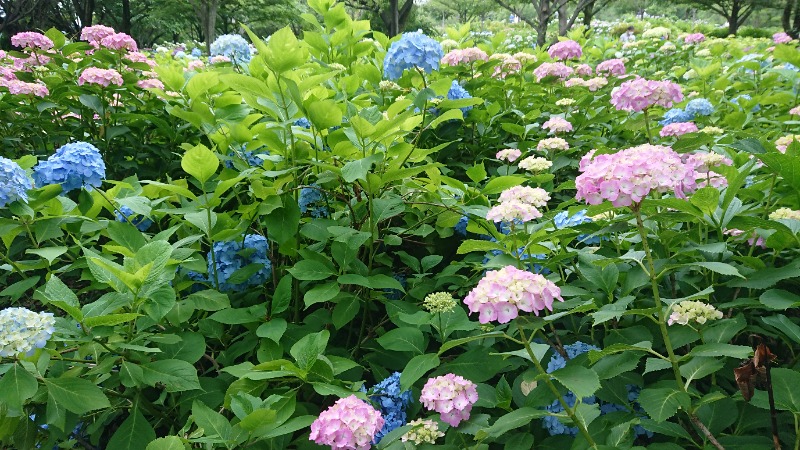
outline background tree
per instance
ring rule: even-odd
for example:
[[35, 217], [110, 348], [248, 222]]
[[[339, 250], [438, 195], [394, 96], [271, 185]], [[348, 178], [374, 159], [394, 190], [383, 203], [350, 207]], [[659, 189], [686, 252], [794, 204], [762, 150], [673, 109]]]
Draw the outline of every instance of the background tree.
[[755, 12], [762, 8], [769, 8], [777, 6], [778, 2], [774, 0], [678, 0], [679, 3], [690, 4], [702, 9], [714, 12], [724, 17], [728, 23], [728, 34], [736, 34], [743, 23]]
[[543, 46], [547, 41], [547, 28], [552, 19], [558, 14], [559, 20], [559, 35], [565, 35], [582, 13], [588, 13], [588, 24], [593, 16], [613, 0], [531, 0], [527, 1], [513, 0], [494, 0], [497, 4], [519, 17], [524, 22], [530, 25], [537, 32], [537, 46]]
[[345, 0], [345, 5], [355, 9], [365, 11], [371, 14], [373, 18], [379, 19], [381, 27], [377, 27], [385, 32], [390, 38], [399, 34], [403, 31], [411, 16], [414, 5], [414, 0]]
[[781, 23], [782, 21], [783, 30], [795, 39], [800, 35], [800, 0], [786, 0], [783, 10]]
[[454, 18], [457, 23], [461, 24], [473, 21], [477, 19], [483, 20], [491, 13], [496, 12], [499, 8], [496, 3], [483, 0], [432, 0], [424, 5], [425, 10], [432, 12], [438, 17]]

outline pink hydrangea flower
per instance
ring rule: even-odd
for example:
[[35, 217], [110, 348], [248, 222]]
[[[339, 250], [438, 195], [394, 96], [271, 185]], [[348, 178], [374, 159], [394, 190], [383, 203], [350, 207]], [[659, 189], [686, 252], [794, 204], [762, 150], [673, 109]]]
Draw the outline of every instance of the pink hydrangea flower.
[[519, 149], [507, 148], [509, 149], [504, 149], [497, 152], [496, 157], [497, 159], [512, 162], [519, 158], [521, 156], [521, 152]]
[[795, 106], [797, 107], [792, 108], [789, 112], [790, 115], [795, 115], [800, 116], [800, 106]]
[[186, 71], [197, 71], [205, 66], [205, 64], [202, 60], [198, 59], [189, 62]]
[[780, 32], [773, 34], [773, 42], [777, 44], [783, 44], [788, 43], [792, 41], [792, 37], [786, 33], [784, 32]]
[[133, 51], [126, 54], [123, 58], [128, 61], [135, 63], [143, 63], [147, 64], [150, 68], [154, 68], [156, 66], [156, 62], [149, 58], [146, 54], [137, 51]]
[[800, 142], [800, 135], [788, 135], [779, 138], [775, 141], [775, 145], [778, 151], [785, 153], [789, 146], [794, 142]]
[[595, 77], [587, 80], [583, 85], [588, 88], [590, 92], [595, 92], [608, 84], [608, 80], [603, 77]]
[[18, 58], [12, 57], [13, 64], [15, 71], [20, 71], [31, 72], [34, 67], [36, 67], [48, 64], [51, 60], [51, 58], [44, 55], [34, 54], [27, 58]]
[[27, 48], [43, 50], [48, 50], [53, 48], [54, 44], [52, 40], [43, 34], [35, 32], [22, 32], [14, 35], [11, 39], [12, 46], [13, 45], [20, 48]]
[[597, 65], [596, 72], [599, 74], [603, 73], [609, 76], [620, 76], [625, 75], [626, 71], [625, 65], [623, 60], [618, 58], [606, 60]]
[[517, 73], [521, 70], [522, 66], [521, 62], [510, 55], [506, 54], [496, 54], [492, 55], [492, 59], [500, 60], [500, 62], [494, 69], [492, 76], [499, 79], [505, 79], [509, 75]]
[[7, 53], [5, 51], [1, 50], [0, 51], [0, 60], [5, 59], [7, 57]]
[[130, 36], [124, 33], [116, 33], [103, 37], [100, 42], [100, 46], [115, 50], [126, 50], [134, 52], [138, 51], [138, 47], [136, 41]]
[[320, 445], [329, 445], [332, 450], [366, 450], [371, 448], [373, 437], [383, 427], [384, 423], [381, 413], [365, 402], [359, 399], [354, 395], [337, 400], [334, 405], [323, 411], [311, 425], [310, 440]]
[[571, 123], [563, 118], [556, 116], [557, 117], [552, 117], [543, 124], [541, 128], [548, 130], [554, 134], [561, 132], [568, 132], [573, 131], [573, 127]]
[[565, 40], [554, 44], [547, 50], [551, 58], [558, 60], [567, 60], [580, 58], [582, 54], [582, 50], [581, 45], [572, 40]]
[[490, 209], [485, 218], [494, 222], [507, 222], [511, 223], [518, 222], [527, 222], [542, 217], [542, 214], [534, 205], [516, 200], [501, 202]]
[[680, 155], [668, 147], [646, 144], [623, 150], [613, 154], [605, 154], [593, 157], [594, 151], [589, 152], [580, 162], [578, 170], [582, 172], [576, 179], [577, 199], [583, 199], [587, 204], [596, 205], [608, 199], [616, 207], [629, 206], [638, 203], [652, 191], [665, 192], [672, 191], [678, 198], [685, 198], [685, 193], [693, 191], [696, 187], [696, 173], [693, 167], [683, 163]]
[[17, 95], [34, 95], [38, 97], [46, 97], [49, 93], [48, 89], [44, 84], [38, 83], [30, 83], [14, 79], [0, 78], [0, 86], [5, 87], [9, 90], [9, 93]]
[[537, 150], [543, 151], [546, 150], [567, 150], [570, 148], [568, 142], [561, 138], [555, 137], [541, 140], [537, 145]]
[[137, 81], [137, 87], [144, 89], [153, 88], [160, 89], [164, 90], [164, 85], [159, 79], [145, 79]]
[[536, 68], [533, 73], [536, 76], [537, 82], [547, 77], [551, 76], [559, 78], [563, 80], [570, 76], [574, 71], [573, 69], [560, 62], [551, 63], [545, 62]]
[[81, 34], [80, 39], [86, 41], [95, 46], [99, 46], [103, 38], [115, 34], [115, 30], [110, 27], [102, 25], [95, 25], [93, 26], [85, 27], [81, 30]]
[[658, 105], [667, 108], [672, 107], [673, 103], [680, 102], [683, 98], [680, 86], [670, 81], [663, 81], [647, 80], [643, 78], [637, 78], [632, 80], [627, 81], [613, 90], [611, 94], [611, 103], [619, 110], [640, 112], [654, 105]]
[[706, 40], [704, 33], [693, 33], [686, 36], [685, 35], [684, 42], [687, 44], [691, 44], [700, 43]]
[[711, 170], [715, 166], [726, 165], [730, 166], [734, 163], [731, 159], [717, 153], [711, 152], [699, 152], [691, 154], [683, 154], [682, 158], [685, 164], [695, 170], [695, 177], [698, 181], [697, 188], [708, 186], [719, 188], [727, 186], [727, 179], [722, 175]]
[[663, 127], [659, 134], [661, 137], [674, 136], [676, 137], [684, 134], [691, 133], [699, 131], [697, 127], [693, 122], [678, 122], [676, 123], [669, 124]]
[[501, 202], [519, 201], [525, 203], [530, 204], [536, 207], [544, 207], [550, 199], [550, 195], [543, 188], [535, 188], [527, 186], [515, 186], [502, 191], [498, 199]]
[[13, 80], [17, 79], [16, 73], [15, 72], [12, 68], [4, 66], [0, 66], [0, 79]]
[[[747, 240], [748, 245], [753, 246], [759, 247], [763, 249], [766, 249], [765, 239], [757, 235], [755, 231], [753, 231], [750, 236]], [[734, 237], [738, 237], [744, 234], [744, 230], [734, 228], [732, 229], [727, 229], [722, 233]]]
[[461, 64], [470, 64], [479, 61], [488, 61], [488, 56], [486, 52], [476, 47], [470, 47], [472, 48], [450, 50], [451, 51], [444, 55], [441, 61], [442, 64], [450, 66], [455, 66]]
[[592, 67], [587, 64], [579, 64], [575, 69], [575, 74], [579, 76], [589, 76], [593, 74], [593, 70]]
[[93, 67], [89, 67], [84, 70], [79, 77], [78, 81], [78, 85], [91, 84], [96, 84], [107, 88], [110, 84], [114, 84], [120, 86], [123, 84], [123, 79], [119, 72], [113, 69], [101, 69]]
[[231, 60], [229, 57], [222, 55], [217, 55], [210, 58], [209, 61], [210, 64], [215, 64], [231, 62]]
[[426, 409], [440, 413], [441, 420], [456, 428], [463, 421], [468, 420], [473, 406], [478, 401], [477, 385], [462, 377], [448, 372], [446, 375], [428, 379], [421, 392], [420, 401]]
[[540, 274], [535, 274], [509, 265], [499, 270], [488, 271], [475, 288], [470, 291], [464, 300], [471, 313], [479, 312], [479, 322], [484, 324], [495, 321], [501, 323], [507, 323], [518, 316], [519, 311], [532, 312], [538, 316], [540, 311], [547, 310], [551, 311], [554, 300], [563, 301], [560, 288]]

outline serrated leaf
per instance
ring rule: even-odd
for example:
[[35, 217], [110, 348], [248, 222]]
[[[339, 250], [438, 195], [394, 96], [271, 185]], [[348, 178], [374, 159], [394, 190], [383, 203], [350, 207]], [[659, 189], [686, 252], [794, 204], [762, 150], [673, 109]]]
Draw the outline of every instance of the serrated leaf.
[[596, 372], [588, 368], [578, 365], [569, 365], [568, 365], [551, 373], [551, 376], [557, 380], [569, 390], [573, 392], [578, 398], [590, 397], [600, 389], [600, 381]]
[[687, 408], [690, 402], [690, 398], [687, 393], [676, 389], [664, 388], [646, 388], [641, 391], [638, 400], [639, 403], [648, 415], [656, 422], [663, 422], [676, 414], [679, 409], [683, 408]]
[[146, 450], [147, 444], [156, 438], [156, 434], [153, 428], [147, 420], [141, 413], [138, 408], [134, 408], [126, 419], [114, 433], [108, 443], [107, 448], [123, 450]]
[[438, 355], [434, 354], [424, 354], [422, 355], [417, 355], [409, 361], [401, 375], [400, 380], [401, 390], [410, 389], [412, 385], [429, 371], [439, 366], [440, 362]]
[[87, 380], [80, 378], [75, 378], [63, 377], [61, 378], [45, 378], [44, 381], [48, 391], [48, 398], [61, 407], [76, 414], [81, 415], [87, 412], [110, 407], [109, 400], [98, 386]]

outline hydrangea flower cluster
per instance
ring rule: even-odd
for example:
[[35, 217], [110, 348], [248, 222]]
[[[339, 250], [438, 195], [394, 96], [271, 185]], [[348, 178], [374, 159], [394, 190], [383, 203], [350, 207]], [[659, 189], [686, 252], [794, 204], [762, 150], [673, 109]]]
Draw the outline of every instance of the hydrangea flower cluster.
[[702, 325], [711, 320], [721, 319], [724, 314], [711, 305], [700, 301], [694, 301], [686, 300], [672, 305], [672, 312], [668, 319], [668, 324], [672, 325], [676, 323], [682, 325], [687, 325], [691, 322], [695, 322]]
[[[594, 222], [591, 217], [586, 216], [587, 210], [583, 209], [570, 216], [568, 211], [562, 211], [555, 215], [553, 219], [556, 228], [559, 229], [577, 226], [581, 224]], [[601, 238], [597, 236], [590, 236], [585, 234], [577, 235], [578, 242], [589, 245], [600, 243]]]
[[669, 28], [665, 27], [657, 26], [659, 27], [654, 27], [643, 32], [642, 37], [646, 39], [659, 38], [668, 39], [670, 35], [671, 31]]
[[687, 44], [694, 44], [703, 42], [706, 38], [704, 34], [702, 33], [692, 33], [684, 37], [684, 42]]
[[402, 89], [401, 86], [396, 83], [392, 81], [386, 80], [382, 80], [379, 84], [379, 88], [383, 91], [400, 90]]
[[576, 102], [574, 99], [570, 98], [564, 98], [557, 100], [555, 104], [558, 106], [571, 106], [575, 104]]
[[163, 90], [165, 88], [164, 84], [160, 80], [152, 78], [147, 79], [142, 79], [137, 82], [137, 87], [144, 89], [159, 89]]
[[[560, 435], [565, 435], [576, 436], [578, 432], [578, 427], [569, 427], [565, 425], [555, 416], [549, 415], [544, 418], [542, 424], [551, 436]], [[572, 359], [591, 350], [600, 350], [598, 347], [578, 341], [578, 342], [564, 346], [564, 350], [567, 354], [568, 358]], [[562, 368], [566, 367], [566, 360], [560, 353], [554, 352], [547, 365], [546, 373], [551, 373]], [[548, 412], [555, 413], [561, 413], [565, 410], [557, 399], [545, 408]], [[569, 407], [574, 407], [577, 397], [570, 391], [563, 397]], [[596, 404], [596, 398], [592, 395], [591, 397], [582, 398], [582, 402], [588, 404]]]
[[779, 138], [775, 141], [775, 145], [778, 151], [785, 153], [789, 146], [794, 142], [800, 142], [800, 135], [787, 135]]
[[693, 167], [696, 173], [695, 178], [699, 180], [697, 186], [702, 187], [709, 185], [718, 188], [727, 186], [727, 178], [711, 170], [714, 167], [722, 165], [732, 165], [733, 161], [725, 156], [712, 152], [697, 152], [689, 155], [684, 154], [683, 158], [687, 166]]
[[310, 129], [312, 125], [310, 121], [307, 118], [303, 117], [301, 118], [296, 120], [293, 124], [296, 126], [298, 126], [306, 129]]
[[611, 94], [611, 103], [619, 110], [640, 112], [652, 106], [656, 105], [668, 108], [672, 107], [673, 103], [680, 102], [683, 98], [680, 86], [670, 81], [661, 81], [649, 80], [642, 78], [637, 78], [632, 80], [627, 81], [613, 90]]
[[557, 116], [555, 116], [546, 121], [542, 126], [542, 128], [550, 131], [551, 133], [556, 134], [560, 132], [568, 132], [573, 131], [573, 127], [571, 123], [565, 119]]
[[384, 63], [384, 74], [388, 79], [395, 80], [400, 79], [404, 70], [418, 68], [427, 73], [439, 68], [440, 61], [444, 55], [441, 45], [435, 40], [427, 36], [420, 31], [404, 33], [399, 40], [392, 43], [385, 56]]
[[[644, 410], [638, 402], [641, 387], [631, 384], [626, 384], [627, 395], [627, 399], [630, 406], [621, 405], [613, 403], [601, 403], [600, 408], [601, 414], [607, 414], [620, 411], [625, 412], [629, 412], [633, 411], [637, 416], [646, 418], [647, 416]], [[651, 431], [647, 430], [640, 425], [635, 425], [633, 429], [635, 436], [646, 436], [650, 438], [655, 434]]]
[[519, 72], [522, 67], [522, 63], [511, 55], [506, 53], [496, 53], [491, 56], [489, 60], [497, 60], [501, 62], [494, 68], [492, 76], [499, 79], [504, 79], [508, 76]]
[[[224, 163], [225, 167], [231, 169], [235, 168], [233, 160], [234, 158], [241, 159], [250, 167], [261, 167], [263, 163], [263, 159], [258, 156], [254, 151], [248, 151], [243, 146], [238, 154], [232, 151], [226, 155], [232, 159], [225, 160]], [[265, 150], [259, 151], [259, 154], [264, 154], [268, 155], [270, 154], [269, 150]]]
[[423, 307], [432, 314], [445, 313], [452, 311], [457, 305], [457, 303], [450, 292], [436, 292], [427, 295], [423, 302]]
[[792, 41], [792, 37], [786, 33], [784, 32], [780, 32], [773, 34], [772, 39], [773, 37], [773, 42], [776, 44], [784, 44], [788, 43]]
[[384, 420], [379, 412], [367, 403], [359, 399], [354, 395], [337, 400], [330, 408], [321, 413], [311, 426], [310, 440], [320, 445], [329, 445], [332, 450], [366, 450], [370, 448], [375, 436], [384, 425]]
[[125, 50], [133, 52], [138, 52], [138, 47], [136, 42], [132, 37], [125, 33], [115, 33], [103, 37], [100, 41], [100, 46], [114, 50]]
[[36, 185], [40, 187], [51, 184], [61, 184], [63, 194], [85, 186], [89, 191], [93, 187], [99, 187], [105, 175], [106, 166], [98, 149], [91, 144], [84, 142], [73, 142], [61, 147], [45, 161], [41, 161], [33, 168], [33, 178]]
[[538, 82], [548, 77], [556, 77], [564, 80], [574, 73], [575, 70], [560, 62], [551, 63], [547, 62], [544, 62], [536, 68], [533, 72]]
[[469, 217], [465, 215], [462, 215], [458, 222], [454, 226], [454, 231], [460, 235], [462, 236], [466, 236], [467, 234], [467, 226], [469, 222]]
[[218, 64], [231, 62], [231, 58], [228, 57], [224, 55], [214, 55], [209, 58], [209, 63], [212, 64]]
[[543, 215], [537, 208], [545, 206], [550, 197], [548, 193], [540, 188], [534, 188], [528, 187], [516, 186], [511, 188], [504, 190], [499, 197], [499, 204], [491, 208], [487, 214], [486, 219], [496, 222], [509, 222], [520, 223], [532, 220]]
[[400, 373], [396, 372], [376, 385], [370, 390], [368, 395], [370, 400], [379, 405], [379, 412], [384, 420], [384, 424], [374, 436], [373, 441], [376, 445], [388, 433], [397, 428], [406, 424], [407, 418], [407, 408], [413, 401], [411, 390], [400, 391]]
[[103, 38], [115, 34], [115, 30], [110, 27], [102, 25], [95, 25], [93, 26], [84, 27], [81, 31], [80, 39], [88, 42], [97, 48], [99, 46]]
[[[208, 280], [213, 284], [218, 283], [218, 290], [225, 292], [240, 292], [248, 288], [261, 285], [268, 281], [272, 270], [271, 262], [268, 258], [269, 246], [266, 237], [256, 234], [247, 234], [242, 241], [218, 241], [213, 244], [214, 258], [210, 252], [207, 256], [208, 270]], [[259, 270], [251, 275], [246, 281], [235, 284], [228, 282], [232, 275], [238, 270], [253, 264], [261, 266]], [[216, 262], [216, 280], [214, 274], [214, 262]]]
[[792, 210], [789, 208], [784, 207], [776, 210], [769, 215], [770, 220], [800, 220], [800, 210]]
[[640, 201], [652, 191], [665, 192], [672, 191], [678, 198], [685, 198], [685, 192], [694, 190], [696, 183], [695, 169], [683, 163], [679, 154], [668, 147], [645, 144], [612, 154], [600, 155], [594, 158], [594, 150], [581, 159], [579, 169], [582, 173], [576, 179], [577, 199], [582, 199], [592, 205], [600, 204], [604, 200], [610, 200], [614, 206], [629, 206]]
[[135, 226], [139, 230], [145, 232], [153, 223], [153, 221], [142, 215], [136, 213], [130, 208], [128, 206], [122, 205], [116, 213], [116, 220], [123, 223], [128, 222]]
[[425, 443], [434, 444], [438, 438], [443, 437], [445, 434], [438, 429], [438, 424], [432, 420], [426, 419], [417, 419], [407, 424], [413, 427], [401, 437], [401, 442], [411, 442], [417, 445], [420, 445]]
[[0, 78], [0, 87], [6, 87], [11, 95], [34, 95], [38, 97], [46, 97], [49, 93], [47, 86], [39, 82], [34, 82], [30, 83], [19, 80], [15, 78]]
[[518, 164], [519, 167], [525, 170], [535, 173], [539, 172], [543, 172], [547, 170], [552, 166], [552, 162], [546, 159], [541, 157], [532, 156], [524, 159]]
[[542, 140], [538, 142], [537, 146], [537, 150], [543, 151], [550, 150], [567, 150], [570, 148], [568, 142], [561, 138], [556, 137], [552, 138], [547, 138]]
[[676, 123], [682, 123], [689, 122], [695, 118], [693, 114], [687, 112], [680, 108], [672, 108], [664, 114], [663, 120], [659, 121], [659, 125], [665, 126]]
[[789, 111], [789, 114], [792, 115], [800, 116], [800, 106], [796, 106]]
[[0, 310], [0, 357], [15, 356], [22, 353], [31, 355], [35, 349], [44, 347], [55, 330], [55, 320], [52, 313], [37, 313], [22, 307], [11, 307]]
[[663, 127], [659, 134], [662, 137], [674, 136], [677, 137], [689, 133], [697, 132], [698, 130], [697, 126], [692, 122], [680, 122], [669, 124]]
[[213, 57], [218, 56], [222, 56], [240, 63], [249, 63], [251, 59], [251, 52], [249, 44], [243, 37], [237, 34], [226, 34], [218, 37], [210, 46], [210, 55]]
[[500, 160], [505, 160], [509, 162], [513, 162], [521, 156], [521, 150], [512, 148], [507, 148], [509, 149], [504, 149], [497, 152], [496, 158]]
[[577, 59], [582, 56], [582, 48], [578, 42], [571, 40], [565, 40], [554, 44], [548, 49], [548, 53], [551, 58], [558, 60], [564, 60]]
[[514, 59], [516, 59], [522, 63], [535, 62], [537, 61], [537, 57], [535, 55], [528, 53], [520, 51], [520, 52], [515, 53], [512, 55]]
[[112, 84], [119, 86], [123, 85], [123, 79], [120, 73], [113, 69], [103, 69], [92, 67], [88, 67], [80, 75], [78, 79], [78, 85], [91, 84], [96, 84], [105, 87], [107, 87]]
[[476, 47], [469, 48], [452, 50], [443, 56], [441, 62], [443, 65], [454, 66], [461, 64], [470, 64], [479, 61], [488, 61], [488, 56], [486, 52]]
[[552, 311], [553, 300], [563, 301], [560, 289], [552, 282], [541, 275], [518, 269], [513, 266], [507, 266], [499, 270], [488, 271], [475, 288], [470, 291], [464, 300], [471, 313], [479, 312], [479, 322], [483, 324], [496, 321], [502, 324], [507, 323], [519, 315], [519, 311], [532, 312], [538, 316], [540, 311], [548, 310]]
[[[447, 94], [447, 99], [452, 100], [468, 99], [472, 98], [469, 92], [464, 88], [454, 79]], [[471, 106], [461, 107], [462, 114], [465, 116], [473, 107]]]
[[[742, 100], [744, 100], [748, 102], [752, 101], [752, 97], [748, 94], [742, 94], [731, 99], [731, 103], [736, 105], [743, 109], [739, 102]], [[751, 108], [751, 112], [755, 113], [761, 110], [761, 105], [757, 103]]]
[[11, 42], [13, 46], [21, 48], [26, 48], [44, 50], [48, 50], [53, 48], [54, 44], [52, 40], [43, 34], [36, 32], [20, 32], [11, 37]]
[[32, 184], [25, 172], [16, 162], [1, 156], [0, 157], [0, 208], [4, 207], [8, 204], [15, 201], [20, 200], [24, 202], [28, 201], [27, 191], [32, 188]]
[[704, 98], [696, 98], [689, 101], [685, 107], [685, 111], [693, 116], [707, 116], [711, 115], [714, 111], [714, 107], [710, 101]]
[[575, 75], [580, 76], [590, 76], [593, 74], [593, 70], [591, 66], [587, 64], [581, 64], [575, 67]]
[[598, 64], [595, 71], [599, 74], [605, 74], [609, 76], [620, 76], [625, 75], [626, 71], [625, 65], [623, 60], [619, 58], [612, 59], [606, 60]]
[[426, 409], [441, 413], [441, 420], [456, 428], [462, 421], [468, 420], [472, 407], [478, 400], [477, 385], [462, 377], [448, 372], [446, 375], [428, 379], [421, 392], [420, 401]]
[[328, 217], [329, 213], [325, 197], [322, 192], [316, 184], [307, 187], [303, 187], [300, 192], [298, 199], [298, 202], [301, 213], [310, 213], [314, 218]]
[[594, 92], [600, 89], [608, 84], [607, 79], [603, 77], [597, 77], [586, 80], [579, 78], [572, 78], [568, 79], [565, 83], [565, 87], [571, 87], [578, 86], [587, 88], [589, 91]]
[[707, 126], [701, 129], [700, 128], [700, 132], [708, 134], [716, 135], [720, 135], [724, 133], [724, 129], [714, 126]]

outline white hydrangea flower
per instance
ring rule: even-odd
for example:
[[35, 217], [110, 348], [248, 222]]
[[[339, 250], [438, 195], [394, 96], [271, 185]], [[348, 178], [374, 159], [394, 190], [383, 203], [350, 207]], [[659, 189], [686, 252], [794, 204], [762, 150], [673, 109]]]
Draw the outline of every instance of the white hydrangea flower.
[[21, 353], [31, 354], [35, 349], [44, 347], [54, 331], [55, 320], [52, 313], [37, 313], [21, 307], [12, 307], [0, 311], [0, 357], [16, 356]]

